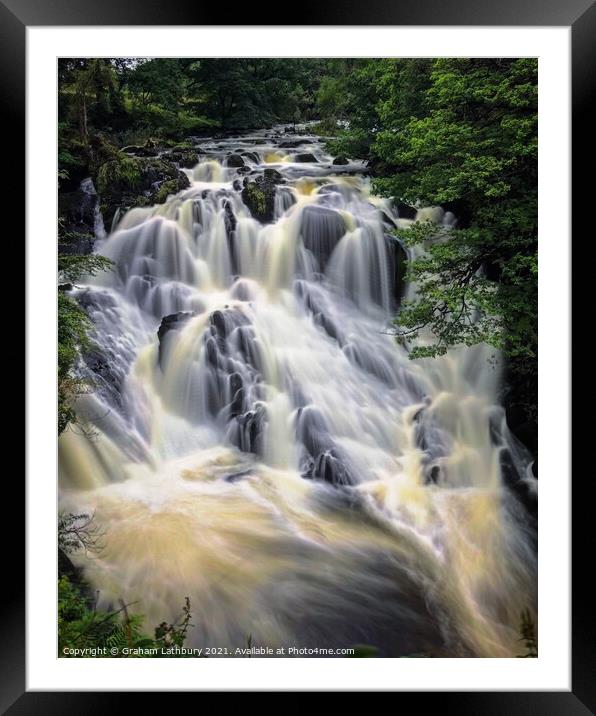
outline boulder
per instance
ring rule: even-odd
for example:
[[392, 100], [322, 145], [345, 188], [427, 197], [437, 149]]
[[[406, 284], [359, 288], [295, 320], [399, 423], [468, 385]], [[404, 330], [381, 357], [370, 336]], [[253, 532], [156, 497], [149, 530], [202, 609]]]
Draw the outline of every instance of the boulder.
[[149, 197], [152, 203], [164, 203], [170, 195], [176, 194], [179, 190], [179, 182], [175, 179], [171, 179], [165, 181], [159, 182]]
[[193, 168], [198, 162], [198, 150], [190, 149], [177, 150], [175, 147], [168, 156], [170, 160], [177, 163], [180, 168]]
[[408, 219], [415, 219], [417, 214], [418, 209], [401, 201], [397, 201], [397, 209], [399, 218]]
[[[168, 195], [182, 190], [191, 186], [188, 177], [172, 162], [165, 158], [144, 158], [129, 156], [121, 153], [101, 165], [98, 170], [98, 188], [101, 199], [101, 208], [106, 225], [110, 225], [117, 210], [125, 211], [133, 207], [146, 206], [154, 202], [165, 201]], [[162, 190], [161, 186], [168, 183]]]
[[332, 163], [334, 165], [345, 165], [350, 164], [348, 160], [345, 156], [341, 155], [336, 157], [335, 157]]
[[246, 166], [244, 160], [239, 154], [235, 153], [229, 155], [226, 160], [226, 166], [233, 168], [238, 168]]
[[275, 198], [276, 190], [275, 182], [268, 178], [260, 177], [253, 181], [245, 179], [245, 183], [242, 193], [242, 199], [254, 218], [261, 222], [266, 223], [273, 221], [274, 217]]
[[300, 153], [293, 156], [293, 161], [299, 163], [314, 163], [318, 162], [317, 158], [311, 153]]
[[261, 160], [259, 155], [255, 152], [247, 151], [243, 151], [241, 155], [243, 157], [245, 157], [251, 161], [256, 164], [260, 163]]
[[264, 180], [271, 181], [280, 182], [284, 180], [283, 176], [280, 172], [273, 168], [265, 168], [264, 173]]
[[163, 317], [157, 333], [159, 343], [158, 354], [158, 359], [161, 366], [162, 354], [165, 336], [171, 331], [180, 329], [192, 317], [197, 314], [190, 311], [179, 311], [179, 312], [172, 314]]
[[307, 205], [302, 212], [300, 231], [304, 247], [310, 251], [317, 260], [321, 270], [324, 270], [329, 259], [338, 242], [346, 232], [346, 225], [341, 213], [332, 209], [316, 205]]

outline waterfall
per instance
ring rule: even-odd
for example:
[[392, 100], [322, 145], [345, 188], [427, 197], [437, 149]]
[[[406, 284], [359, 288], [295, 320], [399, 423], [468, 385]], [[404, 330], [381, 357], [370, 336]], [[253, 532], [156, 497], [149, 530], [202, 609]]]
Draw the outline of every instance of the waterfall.
[[[389, 330], [404, 289], [397, 268], [399, 247], [387, 226], [407, 225], [387, 201], [371, 196], [362, 161], [335, 167], [316, 136], [293, 134], [291, 155], [282, 148], [283, 128], [203, 141], [200, 164], [187, 172], [192, 186], [161, 205], [127, 211], [96, 249], [115, 262], [115, 270], [89, 278], [72, 291], [93, 321], [92, 345], [78, 368], [96, 388], [79, 399], [75, 410], [90, 430], [65, 432], [60, 439], [60, 505], [65, 510], [94, 513], [105, 534], [105, 546], [95, 558], [74, 557], [99, 595], [99, 606], [138, 599], [149, 623], [175, 620], [185, 595], [190, 597], [195, 627], [188, 633], [191, 646], [243, 646], [249, 633], [256, 645], [337, 647], [365, 643], [378, 647], [382, 656], [517, 656], [519, 619], [522, 609], [536, 610], [535, 524], [526, 504], [536, 491], [528, 454], [510, 433], [497, 398], [500, 360], [485, 346], [457, 349], [440, 358], [411, 361]], [[242, 181], [259, 181], [274, 163], [277, 173], [272, 222], [260, 223], [242, 199]], [[452, 226], [456, 217], [432, 207], [418, 209], [418, 217]]]

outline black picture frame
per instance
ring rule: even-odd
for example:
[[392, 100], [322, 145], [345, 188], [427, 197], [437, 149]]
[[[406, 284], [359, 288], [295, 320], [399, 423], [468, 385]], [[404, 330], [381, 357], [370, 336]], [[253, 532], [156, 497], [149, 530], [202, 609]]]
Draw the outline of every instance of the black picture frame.
[[[583, 179], [593, 175], [592, 123], [587, 104], [594, 88], [593, 74], [596, 70], [596, 7], [593, 0], [444, 0], [394, 0], [370, 0], [366, 3], [346, 2], [342, 7], [305, 0], [300, 6], [299, 18], [308, 18], [310, 25], [461, 26], [571, 26], [572, 40], [572, 111], [574, 196], [571, 203], [576, 232], [582, 214], [590, 204], [591, 183]], [[232, 10], [201, 2], [134, 0], [76, 0], [0, 0], [0, 104], [5, 125], [4, 165], [10, 180], [4, 194], [12, 215], [18, 217], [17, 207], [25, 208], [20, 172], [25, 146], [25, 105], [26, 27], [31, 26], [113, 25], [230, 25], [223, 20], [233, 15], [235, 26], [284, 25], [273, 13], [268, 23], [260, 10], [255, 24], [253, 5]], [[570, 716], [596, 713], [596, 642], [594, 624], [588, 545], [592, 542], [592, 500], [588, 499], [593, 477], [590, 472], [574, 485], [572, 519], [573, 554], [572, 559], [572, 690], [568, 692], [404, 692], [397, 694], [397, 708], [411, 698], [424, 699], [426, 705], [461, 714], [510, 714], [563, 714]], [[118, 710], [120, 702], [138, 710], [138, 694], [106, 692], [26, 692], [25, 653], [25, 627], [24, 548], [18, 549], [19, 527], [11, 526], [5, 540], [4, 568], [6, 600], [1, 612], [0, 671], [0, 709], [10, 715], [64, 713], [103, 714]], [[18, 505], [24, 503], [24, 489], [6, 469], [5, 502], [13, 516], [19, 515]], [[151, 693], [152, 708], [163, 708], [168, 694]], [[18, 231], [13, 231], [12, 248], [20, 247]]]

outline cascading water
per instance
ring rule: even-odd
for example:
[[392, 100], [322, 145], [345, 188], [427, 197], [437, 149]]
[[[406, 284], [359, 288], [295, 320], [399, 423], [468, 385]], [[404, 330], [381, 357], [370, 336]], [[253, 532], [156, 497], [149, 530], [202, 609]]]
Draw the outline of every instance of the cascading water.
[[[100, 606], [137, 599], [149, 623], [175, 620], [185, 596], [190, 596], [195, 627], [189, 634], [189, 645], [237, 647], [251, 634], [253, 644], [329, 648], [365, 643], [377, 646], [382, 656], [516, 656], [520, 611], [536, 607], [535, 525], [521, 498], [535, 489], [526, 452], [509, 432], [495, 396], [499, 377], [484, 346], [458, 350], [442, 358], [411, 361], [386, 330], [399, 302], [402, 249], [388, 231], [403, 222], [389, 202], [370, 196], [362, 162], [335, 168], [315, 137], [303, 135], [304, 147], [284, 151], [282, 129], [202, 143], [205, 159], [188, 173], [192, 186], [157, 207], [130, 210], [95, 248], [116, 263], [115, 269], [72, 290], [94, 322], [94, 347], [80, 367], [97, 388], [77, 402], [78, 416], [93, 425], [93, 431], [68, 430], [60, 438], [61, 508], [94, 513], [105, 534], [105, 547], [94, 559], [78, 558], [88, 580], [100, 592]], [[279, 172], [272, 223], [260, 224], [241, 200], [241, 173], [225, 158], [242, 154], [248, 181], [273, 168]], [[426, 208], [423, 215], [450, 225], [454, 218]]]

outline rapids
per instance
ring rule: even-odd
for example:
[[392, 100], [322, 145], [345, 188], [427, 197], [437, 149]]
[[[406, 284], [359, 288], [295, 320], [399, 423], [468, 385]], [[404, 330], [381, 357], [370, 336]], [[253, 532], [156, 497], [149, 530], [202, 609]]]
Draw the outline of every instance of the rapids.
[[[528, 454], [507, 429], [503, 410], [497, 403], [499, 363], [484, 346], [451, 351], [446, 357], [413, 361], [389, 334], [401, 297], [416, 290], [401, 284], [406, 253], [390, 230], [407, 224], [390, 201], [372, 196], [362, 161], [335, 167], [317, 137], [278, 128], [201, 142], [201, 162], [187, 172], [192, 186], [153, 208], [134, 208], [119, 219], [107, 237], [100, 231], [94, 250], [116, 261], [115, 270], [79, 283], [73, 291], [93, 321], [95, 346], [78, 368], [96, 387], [78, 400], [77, 413], [88, 429], [70, 428], [60, 438], [60, 509], [94, 514], [106, 542], [99, 555], [74, 556], [104, 606], [136, 600], [148, 626], [176, 619], [188, 594], [195, 624], [187, 642], [189, 646], [244, 647], [250, 634], [254, 645], [331, 648], [363, 643], [377, 646], [381, 656], [515, 656], [520, 652], [519, 623], [522, 609], [536, 610], [535, 521], [527, 506], [536, 489]], [[241, 200], [242, 178], [259, 178], [267, 167], [279, 172], [273, 223], [260, 224]], [[450, 226], [456, 219], [437, 208], [422, 208], [418, 215]], [[242, 155], [245, 169], [228, 166], [229, 155]]]

